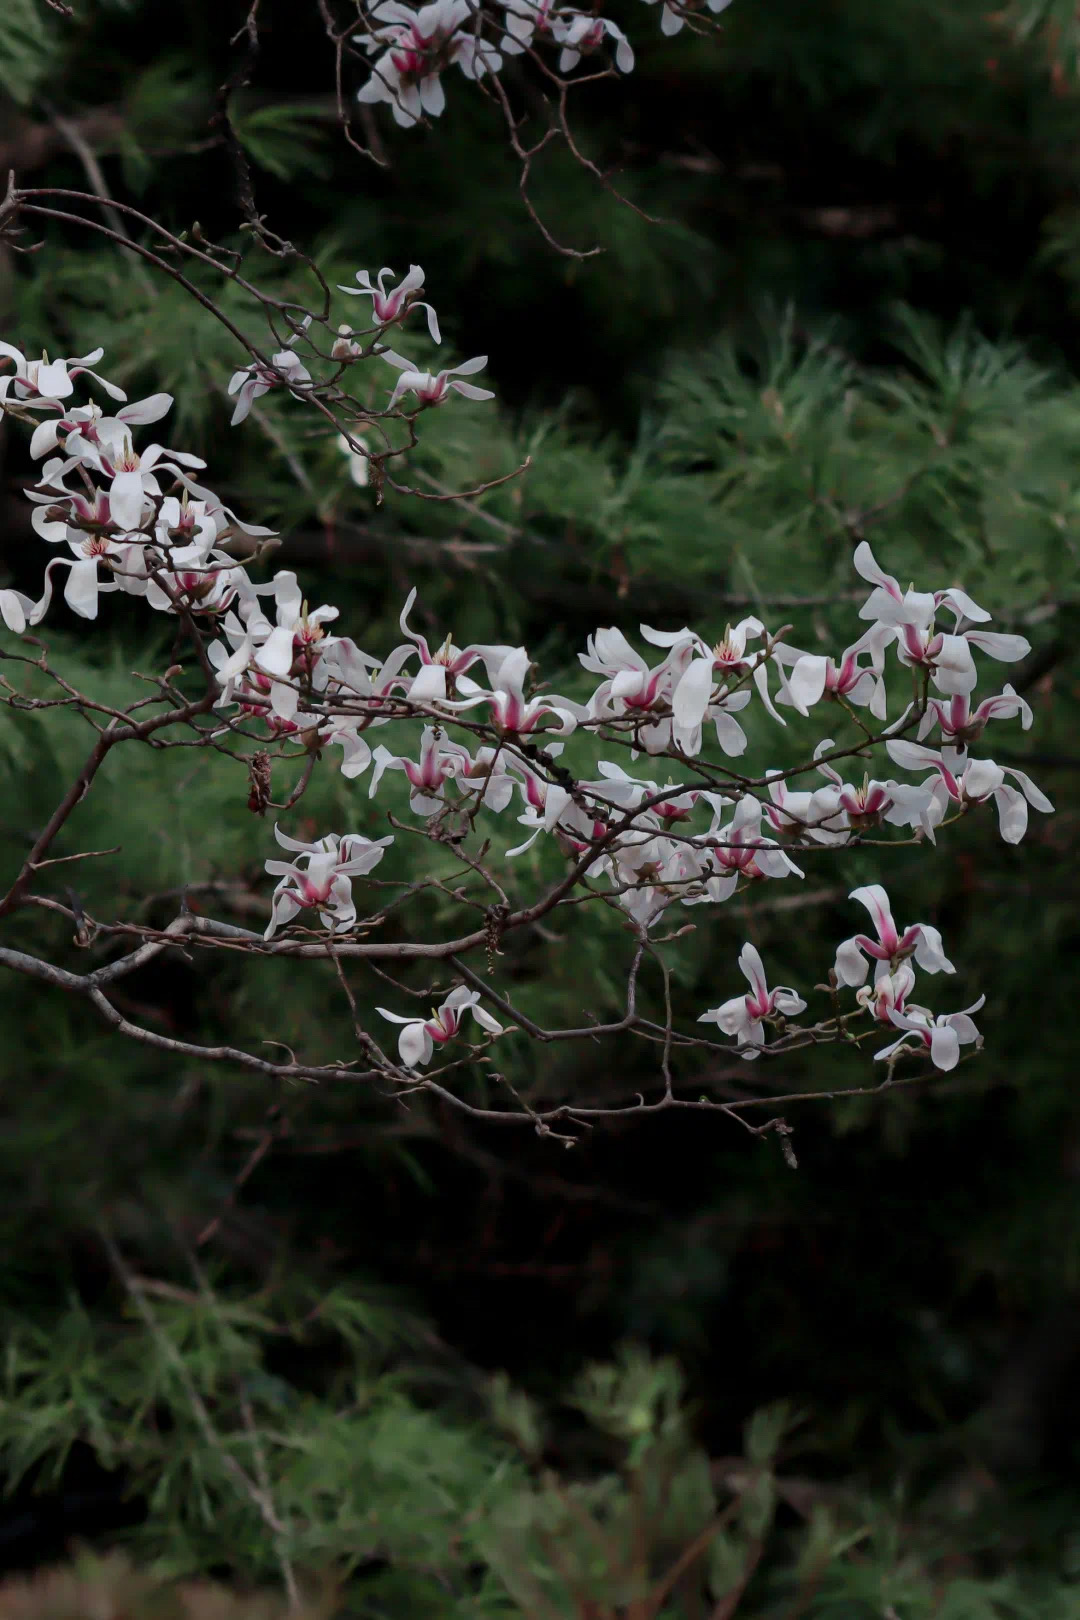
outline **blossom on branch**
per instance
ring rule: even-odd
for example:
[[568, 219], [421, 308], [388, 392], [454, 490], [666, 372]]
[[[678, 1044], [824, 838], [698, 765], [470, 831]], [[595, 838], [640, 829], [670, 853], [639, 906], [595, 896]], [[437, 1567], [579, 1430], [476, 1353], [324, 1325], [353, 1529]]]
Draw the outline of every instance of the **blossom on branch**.
[[[282, 349], [272, 355], [269, 367], [257, 362], [235, 372], [230, 379], [228, 390], [229, 395], [237, 394], [237, 401], [230, 425], [235, 426], [247, 418], [254, 400], [272, 389], [310, 382], [312, 376], [292, 349], [304, 332], [295, 333]], [[311, 316], [306, 316], [301, 324], [305, 332], [310, 323]]]
[[398, 1045], [401, 1062], [406, 1068], [415, 1068], [430, 1063], [436, 1045], [444, 1045], [456, 1035], [466, 1014], [470, 1013], [485, 1031], [492, 1035], [503, 1034], [503, 1027], [480, 1004], [480, 992], [462, 986], [452, 991], [428, 1019], [411, 1019], [380, 1007], [376, 1009], [382, 1017], [401, 1026]]
[[853, 890], [849, 896], [867, 908], [874, 923], [877, 939], [860, 934], [845, 941], [837, 948], [835, 972], [840, 985], [857, 986], [864, 984], [871, 959], [877, 964], [876, 973], [891, 971], [908, 957], [914, 956], [916, 963], [927, 973], [954, 972], [953, 964], [945, 957], [939, 930], [927, 924], [912, 924], [901, 932], [894, 921], [887, 894], [882, 886], [875, 884]]
[[556, 18], [551, 28], [555, 40], [563, 46], [558, 63], [558, 72], [565, 73], [571, 71], [585, 55], [591, 55], [600, 48], [606, 37], [615, 41], [615, 62], [620, 71], [627, 73], [633, 70], [635, 60], [632, 48], [621, 28], [609, 19], [582, 14], [567, 18]]
[[740, 1047], [739, 1055], [748, 1060], [756, 1059], [765, 1043], [763, 1024], [766, 1019], [796, 1016], [805, 1010], [806, 1002], [790, 987], [768, 988], [760, 955], [752, 944], [745, 943], [738, 959], [740, 969], [751, 985], [751, 994], [736, 997], [699, 1016], [698, 1023], [716, 1023], [725, 1034], [736, 1037]]
[[943, 1071], [951, 1071], [959, 1062], [961, 1044], [982, 1045], [982, 1037], [969, 1015], [980, 1010], [985, 1003], [985, 995], [980, 995], [976, 1002], [960, 1012], [935, 1016], [929, 1009], [911, 1006], [905, 1011], [894, 1009], [890, 1012], [890, 1022], [904, 1032], [899, 1039], [874, 1054], [876, 1060], [894, 1059], [903, 1054], [917, 1055], [928, 1052], [935, 1067]]
[[[905, 769], [933, 768], [939, 777], [932, 790], [936, 821], [941, 822], [950, 802], [961, 808], [982, 804], [993, 797], [998, 811], [1000, 835], [1005, 843], [1015, 844], [1022, 840], [1027, 830], [1029, 805], [1046, 814], [1054, 813], [1054, 806], [1025, 772], [1013, 767], [1001, 767], [991, 760], [966, 761], [966, 755], [953, 750], [936, 751], [919, 744], [897, 739], [885, 743], [890, 757]], [[1018, 786], [1013, 788], [1006, 782], [1006, 776], [1011, 776]]]
[[[661, 32], [666, 36], [672, 36], [681, 31], [688, 16], [701, 10], [701, 0], [677, 0], [677, 4], [672, 4], [669, 0], [665, 0], [662, 11], [661, 22]], [[732, 0], [707, 0], [708, 10], [715, 14], [719, 14], [729, 6]], [[657, 0], [644, 0], [648, 4], [654, 4]]]
[[429, 333], [436, 345], [442, 342], [435, 310], [430, 304], [419, 300], [417, 296], [424, 289], [424, 271], [419, 265], [411, 265], [408, 273], [397, 286], [386, 292], [384, 285], [385, 279], [393, 274], [392, 268], [382, 268], [374, 284], [367, 270], [359, 270], [355, 274], [359, 287], [338, 284], [338, 290], [350, 296], [368, 296], [372, 298], [374, 322], [381, 327], [398, 322], [413, 306], [426, 310]]
[[414, 393], [420, 407], [437, 406], [446, 403], [452, 391], [472, 400], [487, 400], [495, 397], [493, 392], [459, 380], [459, 376], [474, 375], [487, 365], [487, 356], [476, 357], [456, 367], [446, 368], [435, 374], [417, 369], [413, 362], [391, 350], [381, 351], [381, 357], [401, 371], [390, 397], [388, 408], [393, 409], [403, 394], [410, 391]]
[[[857, 571], [876, 587], [858, 614], [887, 630], [896, 647], [901, 664], [927, 671], [939, 690], [948, 695], [971, 692], [978, 680], [971, 650], [973, 646], [1002, 661], [1016, 661], [1030, 653], [1030, 643], [1022, 636], [983, 632], [969, 627], [967, 623], [983, 623], [992, 617], [957, 586], [935, 593], [903, 592], [896, 579], [880, 569], [867, 542], [863, 541], [856, 548], [852, 558]], [[952, 612], [955, 627], [949, 634], [936, 629], [936, 614], [943, 609]]]
[[392, 834], [375, 841], [359, 835], [329, 835], [313, 843], [304, 843], [286, 835], [275, 825], [275, 837], [282, 847], [296, 853], [293, 861], [268, 860], [265, 864], [266, 873], [281, 876], [273, 897], [271, 920], [263, 935], [267, 939], [307, 908], [316, 910], [323, 925], [337, 933], [348, 930], [356, 920], [356, 910], [352, 899], [351, 878], [368, 872], [382, 860], [386, 847], [394, 842]]
[[439, 75], [456, 63], [466, 78], [477, 79], [487, 72], [497, 73], [503, 64], [498, 50], [476, 34], [477, 8], [466, 0], [436, 0], [416, 11], [396, 0], [377, 0], [370, 13], [371, 33], [360, 42], [370, 52], [386, 47], [373, 65], [372, 76], [356, 95], [360, 103], [389, 103], [396, 122], [402, 127], [416, 126], [424, 114], [437, 118], [445, 108], [445, 92]]
[[57, 402], [72, 395], [74, 378], [84, 374], [90, 376], [114, 399], [126, 401], [125, 392], [90, 369], [105, 353], [100, 347], [83, 357], [50, 361], [45, 354], [40, 361], [28, 360], [16, 347], [0, 341], [0, 356], [15, 362], [15, 373], [0, 376], [0, 415], [8, 401], [33, 409], [55, 407]]

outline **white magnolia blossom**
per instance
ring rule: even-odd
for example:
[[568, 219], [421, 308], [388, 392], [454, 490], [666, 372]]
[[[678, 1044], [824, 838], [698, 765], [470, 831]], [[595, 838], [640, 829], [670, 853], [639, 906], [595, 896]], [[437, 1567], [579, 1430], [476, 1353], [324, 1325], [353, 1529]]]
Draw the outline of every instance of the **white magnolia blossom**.
[[[679, 0], [678, 4], [672, 5], [669, 0], [665, 0], [662, 10], [661, 21], [661, 32], [666, 36], [673, 36], [683, 29], [686, 18], [701, 9], [700, 0]], [[710, 12], [718, 14], [724, 11], [731, 4], [731, 0], [706, 0]], [[657, 0], [646, 0], [646, 4], [654, 4]]]
[[376, 1009], [383, 1018], [401, 1026], [398, 1045], [401, 1062], [407, 1068], [416, 1068], [430, 1063], [436, 1046], [444, 1045], [457, 1034], [465, 1016], [470, 1013], [483, 1030], [492, 1035], [503, 1034], [503, 1027], [480, 1004], [480, 992], [462, 986], [452, 991], [427, 1020], [410, 1018], [380, 1007]]
[[425, 114], [437, 118], [445, 108], [445, 92], [439, 74], [456, 64], [466, 78], [475, 79], [500, 70], [503, 61], [497, 49], [477, 34], [477, 7], [468, 0], [436, 0], [416, 11], [396, 0], [378, 0], [369, 11], [369, 33], [359, 40], [368, 52], [382, 51], [373, 65], [371, 78], [357, 94], [361, 103], [389, 103], [396, 122], [403, 127], [415, 126]]
[[1020, 714], [1022, 729], [1028, 730], [1034, 722], [1030, 705], [1007, 683], [1000, 695], [983, 700], [972, 710], [968, 693], [955, 694], [947, 700], [930, 696], [916, 736], [920, 742], [936, 727], [940, 728], [943, 744], [960, 751], [966, 750], [968, 744], [978, 740], [991, 718], [1009, 718]]
[[903, 1032], [901, 1037], [875, 1053], [875, 1059], [894, 1059], [903, 1052], [918, 1056], [927, 1051], [933, 1063], [939, 1070], [950, 1071], [959, 1063], [961, 1045], [974, 1043], [981, 1046], [982, 1038], [970, 1016], [985, 1004], [985, 996], [981, 995], [970, 1007], [955, 1013], [935, 1016], [929, 1009], [910, 1005], [903, 1011], [894, 1008], [890, 1013], [890, 1022]]
[[[979, 631], [968, 626], [988, 621], [992, 617], [957, 586], [932, 594], [901, 590], [897, 580], [880, 569], [867, 542], [861, 542], [852, 555], [857, 571], [876, 587], [858, 615], [887, 630], [895, 643], [901, 664], [926, 670], [939, 690], [948, 695], [969, 693], [978, 682], [971, 648], [976, 647], [997, 659], [1010, 662], [1026, 657], [1031, 647], [1025, 637]], [[936, 629], [936, 615], [944, 610], [952, 613], [955, 627], [948, 633]]]
[[437, 345], [442, 341], [435, 310], [430, 304], [419, 300], [418, 295], [424, 288], [424, 271], [419, 265], [411, 265], [406, 276], [388, 292], [385, 288], [385, 279], [395, 273], [389, 267], [381, 269], [374, 283], [366, 270], [359, 270], [354, 274], [359, 287], [351, 287], [339, 284], [338, 290], [350, 296], [371, 296], [374, 323], [382, 327], [398, 322], [413, 306], [426, 310], [428, 327], [431, 338]]
[[871, 1013], [875, 1020], [891, 1030], [893, 1026], [892, 1014], [905, 1012], [908, 997], [915, 988], [916, 976], [909, 959], [903, 959], [891, 972], [887, 964], [879, 962], [877, 976], [872, 985], [862, 985], [856, 992], [856, 1002]]
[[81, 440], [97, 445], [104, 441], [116, 443], [136, 425], [147, 425], [159, 420], [167, 414], [174, 402], [173, 395], [158, 392], [139, 401], [123, 405], [114, 416], [105, 416], [99, 407], [94, 404], [67, 409], [57, 405], [57, 415], [47, 418], [37, 426], [30, 440], [30, 454], [36, 460], [62, 447], [67, 454], [66, 442], [69, 435], [77, 434]]
[[837, 950], [834, 970], [840, 985], [857, 986], [864, 984], [871, 959], [876, 963], [876, 974], [892, 971], [902, 961], [913, 955], [918, 966], [930, 974], [956, 971], [945, 955], [939, 930], [927, 924], [912, 924], [901, 932], [894, 921], [887, 894], [882, 886], [875, 884], [857, 888], [848, 896], [866, 907], [874, 923], [877, 938], [861, 934], [844, 941]]
[[698, 1023], [716, 1023], [725, 1034], [736, 1037], [741, 1049], [739, 1055], [748, 1060], [756, 1059], [765, 1043], [763, 1024], [766, 1019], [796, 1016], [805, 1010], [807, 1004], [791, 987], [768, 988], [760, 954], [752, 944], [746, 943], [740, 952], [739, 967], [751, 985], [751, 994], [736, 997], [700, 1016]]
[[82, 357], [50, 361], [46, 354], [39, 360], [29, 360], [20, 350], [5, 342], [0, 342], [0, 359], [14, 361], [16, 372], [0, 375], [0, 415], [9, 403], [32, 409], [54, 409], [58, 402], [72, 395], [75, 379], [84, 374], [93, 378], [111, 398], [124, 401], [127, 397], [124, 391], [91, 369], [103, 356], [104, 350], [100, 347]]
[[[828, 656], [804, 653], [797, 658], [786, 676], [782, 673], [777, 702], [789, 704], [805, 716], [822, 698], [845, 699], [854, 705], [865, 706], [876, 719], [884, 720], [886, 715], [886, 695], [884, 677], [884, 651], [891, 638], [889, 627], [876, 624], [843, 652], [838, 663]], [[869, 663], [864, 665], [859, 660], [864, 654], [869, 655]]]
[[[1028, 829], [1028, 804], [1043, 813], [1053, 813], [1055, 807], [1025, 772], [1013, 767], [1001, 767], [992, 760], [966, 761], [966, 755], [953, 750], [939, 751], [899, 739], [886, 741], [887, 750], [896, 763], [909, 770], [933, 768], [938, 776], [931, 791], [934, 818], [939, 824], [951, 804], [964, 808], [981, 804], [992, 798], [997, 806], [1001, 838], [1008, 844], [1020, 843]], [[1018, 786], [1012, 786], [1005, 780], [1008, 775]]]
[[235, 372], [228, 383], [228, 394], [238, 396], [231, 422], [235, 427], [249, 415], [254, 400], [272, 389], [311, 382], [311, 374], [293, 351], [293, 347], [310, 325], [311, 316], [306, 316], [301, 324], [303, 330], [293, 335], [282, 349], [272, 355], [270, 367], [257, 362]]
[[421, 408], [444, 404], [449, 398], [451, 392], [456, 392], [466, 398], [474, 400], [487, 400], [495, 397], [493, 392], [459, 380], [461, 376], [474, 375], [487, 365], [487, 356], [476, 357], [458, 366], [446, 368], [435, 374], [419, 370], [413, 362], [391, 350], [381, 351], [381, 357], [402, 372], [390, 396], [388, 409], [393, 409], [405, 392], [413, 392]]
[[716, 800], [713, 795], [706, 795], [714, 804], [713, 825], [700, 842], [708, 847], [710, 872], [701, 899], [721, 904], [735, 893], [739, 880], [782, 879], [792, 875], [803, 879], [804, 874], [775, 841], [761, 835], [760, 826], [763, 809], [762, 803], [751, 795], [744, 795], [736, 806], [730, 823], [721, 826], [724, 800]]
[[329, 835], [313, 843], [304, 843], [286, 835], [275, 825], [275, 836], [280, 846], [295, 853], [293, 861], [267, 860], [265, 871], [280, 878], [273, 897], [271, 920], [264, 934], [267, 939], [305, 910], [316, 910], [323, 926], [336, 932], [347, 931], [356, 921], [356, 911], [352, 896], [351, 879], [367, 873], [382, 860], [386, 847], [393, 843], [392, 835], [373, 841], [359, 835]]
[[541, 39], [554, 37], [554, 24], [559, 11], [555, 0], [500, 0], [507, 12], [505, 31], [500, 41], [500, 48], [504, 55], [522, 54], [533, 44], [538, 35]]
[[615, 62], [620, 71], [628, 74], [634, 67], [634, 53], [623, 31], [610, 19], [583, 14], [578, 14], [567, 18], [556, 18], [552, 27], [553, 36], [563, 47], [558, 60], [558, 72], [565, 73], [571, 71], [584, 56], [594, 54], [607, 38], [615, 41]]

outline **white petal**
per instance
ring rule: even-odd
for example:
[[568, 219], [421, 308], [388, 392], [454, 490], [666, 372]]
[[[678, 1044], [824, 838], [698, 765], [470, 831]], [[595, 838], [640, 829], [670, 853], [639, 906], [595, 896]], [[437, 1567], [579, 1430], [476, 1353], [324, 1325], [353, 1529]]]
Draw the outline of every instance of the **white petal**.
[[948, 1071], [956, 1067], [959, 1060], [959, 1040], [957, 1031], [950, 1025], [935, 1024], [931, 1031], [931, 1058], [935, 1066], [942, 1071]]

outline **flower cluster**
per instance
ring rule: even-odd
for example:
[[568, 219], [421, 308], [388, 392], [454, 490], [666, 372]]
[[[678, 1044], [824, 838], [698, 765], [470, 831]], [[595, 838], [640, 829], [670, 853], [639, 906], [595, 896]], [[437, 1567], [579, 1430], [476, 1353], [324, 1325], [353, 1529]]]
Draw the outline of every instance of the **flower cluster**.
[[[49, 606], [56, 569], [66, 570], [64, 598], [83, 618], [94, 619], [102, 593], [123, 591], [181, 619], [207, 673], [220, 735], [231, 732], [310, 760], [337, 750], [343, 778], [366, 778], [370, 799], [397, 773], [406, 779], [410, 809], [433, 838], [466, 839], [480, 813], [513, 820], [504, 838], [504, 859], [539, 861], [545, 842], [566, 862], [564, 885], [617, 908], [643, 943], [673, 908], [715, 905], [770, 883], [803, 879], [800, 852], [851, 848], [876, 831], [918, 844], [993, 801], [1004, 841], [1022, 840], [1031, 808], [1050, 814], [1053, 805], [1024, 772], [972, 754], [993, 722], [1033, 723], [1030, 707], [1014, 686], [977, 700], [977, 656], [1013, 663], [1031, 650], [1023, 636], [987, 630], [990, 614], [957, 585], [931, 592], [903, 590], [863, 542], [853, 552], [854, 567], [871, 588], [859, 613], [865, 632], [836, 656], [805, 652], [750, 616], [716, 634], [642, 625], [637, 647], [617, 627], [597, 627], [578, 656], [587, 687], [565, 696], [540, 685], [525, 646], [430, 640], [410, 624], [416, 592], [403, 604], [399, 644], [377, 655], [337, 632], [338, 608], [309, 604], [291, 570], [257, 584], [227, 550], [236, 535], [257, 542], [272, 532], [243, 522], [194, 476], [203, 460], [155, 443], [135, 449], [136, 430], [160, 421], [172, 403], [165, 393], [128, 404], [120, 390], [88, 368], [101, 357], [36, 362], [1, 344], [16, 373], [0, 377], [0, 411], [32, 422], [31, 453], [43, 465], [29, 496], [34, 530], [57, 553], [47, 565], [41, 599], [0, 590], [0, 617], [17, 634], [40, 622]], [[855, 889], [875, 928], [840, 945], [832, 972], [836, 996], [853, 990], [856, 1016], [901, 1032], [877, 1055], [891, 1062], [916, 1049], [947, 1069], [978, 1036], [967, 1010], [940, 1016], [913, 1002], [915, 971], [952, 973], [936, 928], [921, 922], [898, 930], [882, 887]], [[277, 839], [293, 858], [265, 864], [277, 881], [266, 939], [302, 922], [340, 936], [358, 925], [351, 883], [371, 872], [393, 840], [334, 834], [303, 844], [278, 829]], [[752, 991], [703, 1014], [752, 1058], [764, 1048], [764, 1026], [776, 1025], [782, 1043], [807, 1003], [791, 988], [768, 989], [758, 951], [748, 944], [738, 959]], [[780, 728], [822, 709], [858, 724], [855, 742], [821, 741], [793, 765], [750, 775], [742, 764], [751, 709]], [[473, 991], [454, 991], [430, 1019], [402, 1019], [401, 1059], [409, 1069], [428, 1063], [469, 1012], [490, 1036], [500, 1032]], [[387, 269], [343, 291], [370, 299], [376, 335], [422, 307], [432, 339], [441, 335], [416, 265], [395, 286]], [[391, 403], [410, 388], [422, 405], [441, 403], [452, 390], [474, 399], [491, 396], [444, 371], [433, 377], [375, 346], [401, 372]], [[298, 383], [291, 347], [273, 356], [279, 376], [251, 368], [233, 378], [239, 414], [264, 388]], [[845, 780], [842, 761], [877, 748], [908, 776]], [[102, 387], [113, 405], [72, 404], [75, 382], [83, 374]], [[889, 719], [889, 669], [900, 669], [913, 697]], [[569, 762], [575, 736], [589, 740], [591, 765], [580, 776]], [[416, 742], [402, 746], [401, 725], [417, 727]], [[398, 27], [400, 7], [387, 6], [383, 20]], [[372, 747], [371, 732], [398, 727]]]
[[[358, 101], [369, 104], [389, 103], [395, 121], [402, 127], [414, 127], [425, 117], [439, 117], [447, 102], [441, 76], [455, 66], [471, 81], [500, 73], [505, 59], [549, 46], [558, 50], [557, 71], [561, 76], [573, 72], [585, 58], [611, 58], [619, 72], [628, 73], [634, 68], [634, 52], [622, 28], [611, 19], [557, 0], [497, 0], [494, 10], [486, 10], [480, 0], [434, 0], [416, 10], [396, 0], [366, 0], [364, 29], [357, 41], [373, 59], [371, 75], [358, 93]], [[679, 32], [689, 16], [706, 8], [715, 15], [726, 9], [731, 0], [663, 0], [660, 31], [667, 36]]]
[[[29, 452], [41, 465], [37, 484], [29, 490], [34, 532], [60, 553], [47, 564], [39, 600], [13, 589], [0, 590], [0, 619], [17, 634], [40, 623], [51, 605], [56, 570], [66, 571], [63, 598], [81, 618], [96, 619], [101, 595], [120, 591], [143, 597], [158, 612], [224, 616], [229, 649], [211, 654], [230, 670], [238, 654], [237, 679], [259, 709], [266, 709], [271, 677], [283, 657], [286, 624], [305, 618], [304, 636], [322, 622], [292, 607], [291, 576], [281, 575], [270, 586], [256, 586], [225, 548], [234, 536], [257, 542], [273, 537], [270, 528], [244, 523], [212, 492], [192, 477], [206, 465], [200, 457], [152, 443], [137, 451], [133, 430], [158, 422], [173, 406], [172, 396], [162, 392], [130, 404], [124, 391], [91, 368], [103, 357], [100, 349], [76, 359], [30, 360], [10, 344], [0, 343], [0, 365], [14, 361], [14, 374], [0, 374], [0, 412], [35, 422]], [[237, 399], [231, 423], [242, 423], [257, 400], [273, 388], [304, 394], [315, 384], [294, 347], [310, 325], [310, 316], [269, 364], [255, 363], [234, 372], [228, 390]], [[411, 391], [419, 408], [445, 403], [453, 391], [472, 400], [490, 400], [494, 394], [458, 379], [484, 368], [484, 356], [431, 375], [378, 344], [369, 352], [388, 361], [400, 374], [388, 398], [390, 411]], [[372, 296], [375, 332], [404, 320], [423, 289], [423, 270], [415, 264], [396, 289], [385, 291], [386, 269], [373, 284], [366, 270], [356, 273], [360, 286], [341, 291]], [[77, 378], [90, 377], [119, 407], [108, 413], [95, 402], [71, 404]], [[369, 457], [342, 437], [354, 483], [367, 483]], [[253, 667], [239, 649], [259, 646], [271, 667]], [[275, 596], [276, 624], [268, 622], [257, 601], [265, 593]], [[440, 333], [434, 310], [421, 302], [436, 342]]]

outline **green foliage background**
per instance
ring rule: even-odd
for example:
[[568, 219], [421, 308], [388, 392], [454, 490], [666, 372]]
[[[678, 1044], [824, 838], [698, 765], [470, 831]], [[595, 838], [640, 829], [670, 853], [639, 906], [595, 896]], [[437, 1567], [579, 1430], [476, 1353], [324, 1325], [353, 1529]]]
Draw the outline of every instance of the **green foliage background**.
[[[537, 168], [534, 201], [558, 240], [605, 252], [584, 262], [551, 252], [527, 218], [493, 107], [455, 77], [446, 115], [431, 132], [382, 130], [390, 168], [366, 168], [336, 130], [331, 59], [313, 7], [264, 0], [258, 68], [233, 110], [268, 223], [310, 250], [332, 285], [365, 267], [420, 261], [454, 355], [488, 352], [499, 407], [455, 405], [430, 417], [409, 471], [433, 489], [480, 483], [532, 457], [530, 474], [466, 506], [369, 496], [295, 404], [267, 396], [258, 419], [226, 432], [234, 343], [194, 302], [107, 245], [51, 228], [41, 255], [0, 257], [2, 334], [28, 351], [107, 349], [107, 371], [131, 392], [175, 392], [170, 441], [208, 456], [215, 486], [248, 517], [282, 529], [282, 552], [365, 647], [388, 646], [410, 582], [429, 624], [466, 639], [525, 640], [559, 690], [574, 691], [577, 651], [597, 623], [723, 624], [752, 610], [808, 647], [853, 639], [851, 548], [862, 537], [902, 581], [959, 583], [1035, 646], [1023, 680], [1037, 726], [993, 735], [994, 757], [1028, 767], [1058, 805], [1014, 851], [972, 817], [934, 855], [810, 870], [817, 906], [754, 917], [755, 937], [789, 983], [813, 982], [848, 921], [847, 889], [882, 876], [905, 913], [936, 922], [962, 970], [961, 1004], [988, 989], [983, 1059], [926, 1088], [790, 1113], [801, 1168], [792, 1174], [773, 1143], [674, 1120], [599, 1135], [573, 1152], [341, 1087], [268, 1092], [262, 1081], [125, 1047], [59, 994], [0, 981], [1, 1466], [13, 1494], [0, 1560], [19, 1568], [59, 1554], [68, 1535], [126, 1544], [161, 1577], [212, 1575], [241, 1587], [336, 1570], [347, 1612], [373, 1617], [748, 1620], [1056, 1620], [1079, 1612], [1080, 1116], [1075, 1098], [1076, 768], [1080, 394], [1080, 101], [1072, 6], [1024, 4], [991, 15], [975, 0], [735, 1], [717, 38], [661, 38], [654, 10], [629, 12], [637, 72], [571, 104], [583, 142], [654, 225], [558, 155]], [[243, 246], [262, 285], [297, 276], [243, 238], [213, 110], [243, 10], [196, 0], [87, 0], [68, 21], [35, 0], [9, 0], [0, 17], [0, 155], [23, 183], [85, 187], [85, 167], [55, 119], [84, 129], [116, 198]], [[167, 918], [180, 886], [219, 885], [208, 907], [263, 916], [266, 835], [223, 759], [116, 755], [70, 826], [70, 848], [123, 846], [121, 858], [79, 868], [79, 892], [92, 911]], [[351, 1038], [331, 976], [193, 957], [146, 971], [127, 991], [153, 1027], [253, 1046], [270, 1038], [326, 1060]], [[504, 966], [523, 1009], [555, 1020], [619, 1007], [621, 935], [601, 918], [570, 938], [509, 949]], [[6, 715], [0, 727], [2, 856], [14, 868], [86, 746], [75, 719]], [[166, 650], [112, 601], [103, 636], [57, 616], [49, 638], [71, 678], [117, 697]], [[544, 1101], [649, 1083], [636, 1051], [531, 1051], [516, 1041], [507, 1073]], [[687, 1016], [725, 996], [747, 915], [735, 905], [671, 949], [678, 1008]], [[41, 564], [25, 523], [26, 446], [11, 432], [1, 441], [0, 554], [10, 583], [33, 589]], [[379, 833], [385, 806], [326, 769], [303, 804], [312, 825]], [[3, 941], [83, 964], [46, 914], [17, 916]], [[862, 1078], [841, 1056], [788, 1065], [783, 1084], [818, 1090]], [[236, 322], [262, 338], [258, 314], [229, 286], [214, 289]], [[273, 1145], [240, 1187], [235, 1182], [265, 1132]]]

